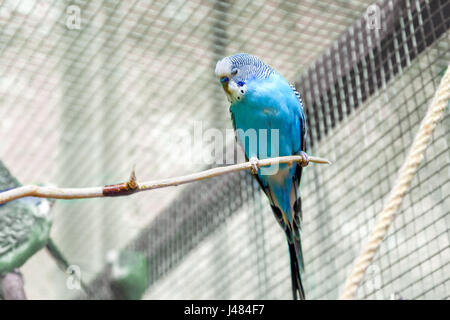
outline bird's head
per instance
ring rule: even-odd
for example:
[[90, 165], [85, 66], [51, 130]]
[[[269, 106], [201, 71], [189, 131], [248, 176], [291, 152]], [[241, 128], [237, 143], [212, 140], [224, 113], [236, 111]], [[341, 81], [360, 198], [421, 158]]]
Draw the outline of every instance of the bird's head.
[[224, 58], [217, 62], [215, 70], [215, 73], [221, 83], [229, 102], [233, 104], [242, 100], [247, 90], [247, 86], [249, 82], [255, 79], [263, 79], [269, 77], [274, 70], [256, 57], [245, 53], [240, 53]]

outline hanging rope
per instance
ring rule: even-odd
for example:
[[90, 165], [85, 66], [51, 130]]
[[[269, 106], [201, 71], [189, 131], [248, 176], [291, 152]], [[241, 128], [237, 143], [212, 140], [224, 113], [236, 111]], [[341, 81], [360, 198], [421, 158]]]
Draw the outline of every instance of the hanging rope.
[[399, 171], [398, 178], [389, 196], [387, 203], [384, 208], [368, 242], [357, 259], [350, 275], [347, 280], [341, 295], [339, 299], [353, 299], [360, 283], [363, 278], [366, 271], [385, 236], [389, 227], [392, 222], [405, 194], [409, 188], [412, 179], [421, 161], [434, 129], [441, 118], [446, 107], [450, 99], [450, 64], [443, 77], [425, 117], [421, 124], [405, 162]]

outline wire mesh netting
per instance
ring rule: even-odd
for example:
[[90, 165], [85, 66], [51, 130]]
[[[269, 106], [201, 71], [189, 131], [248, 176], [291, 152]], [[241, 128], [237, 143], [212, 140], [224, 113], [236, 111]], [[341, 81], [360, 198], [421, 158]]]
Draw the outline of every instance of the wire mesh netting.
[[[254, 54], [275, 68], [303, 94], [307, 116], [309, 153], [333, 160], [333, 166], [307, 166], [302, 178], [303, 238], [306, 268], [305, 288], [308, 299], [337, 298], [355, 259], [373, 227], [450, 58], [450, 4], [443, 0], [359, 1], [355, 0], [323, 1], [13, 1], [0, 1], [0, 158], [22, 183], [52, 183], [59, 186], [76, 187], [110, 184], [127, 179], [134, 165], [140, 180], [172, 177], [223, 164], [222, 153], [216, 151], [208, 131], [225, 133], [231, 126], [227, 103], [213, 70], [218, 59], [240, 51]], [[129, 197], [55, 202], [52, 236], [72, 263], [81, 267], [82, 277], [93, 285], [87, 298], [111, 298], [106, 265], [109, 251], [129, 246], [147, 254], [150, 285], [144, 298], [290, 299], [289, 257], [284, 235], [273, 217], [267, 200], [248, 172], [240, 172], [181, 187], [156, 190]], [[439, 124], [397, 217], [358, 291], [358, 298], [450, 298], [450, 167], [449, 138], [450, 118], [447, 107], [443, 120]], [[81, 293], [66, 287], [66, 277], [45, 252], [37, 253], [23, 267], [27, 293], [32, 298], [75, 298]], [[233, 145], [234, 136], [222, 134], [225, 145]]]

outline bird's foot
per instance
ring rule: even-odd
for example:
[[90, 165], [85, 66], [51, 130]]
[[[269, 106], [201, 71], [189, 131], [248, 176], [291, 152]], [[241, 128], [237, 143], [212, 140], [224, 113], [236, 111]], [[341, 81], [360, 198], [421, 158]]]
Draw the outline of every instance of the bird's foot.
[[305, 152], [301, 151], [299, 155], [303, 158], [302, 159], [301, 165], [302, 167], [306, 167], [309, 163], [309, 158], [307, 154]]
[[251, 168], [251, 172], [252, 174], [256, 174], [258, 173], [259, 165], [259, 159], [256, 157], [251, 157], [249, 161], [250, 161], [252, 167]]

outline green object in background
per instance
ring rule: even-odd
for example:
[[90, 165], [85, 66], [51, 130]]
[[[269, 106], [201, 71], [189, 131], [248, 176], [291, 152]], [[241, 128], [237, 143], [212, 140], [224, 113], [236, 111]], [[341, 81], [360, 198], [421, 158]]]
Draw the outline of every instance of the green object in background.
[[[50, 237], [50, 232], [52, 224], [52, 217], [50, 213], [54, 200], [34, 197], [26, 197], [0, 205], [0, 275], [6, 274], [21, 266], [38, 251], [45, 247], [63, 272], [67, 272], [69, 265], [68, 261], [57, 247]], [[20, 183], [11, 174], [0, 160], [0, 192], [20, 186]], [[86, 285], [79, 279], [82, 289], [86, 290]]]
[[[28, 197], [0, 205], [0, 275], [10, 272], [14, 269], [20, 267], [33, 255], [47, 244], [49, 238], [52, 221], [50, 216], [51, 202], [46, 199]], [[0, 191], [4, 191], [21, 185], [10, 173], [0, 160]]]
[[442, 78], [445, 74], [447, 70], [448, 66], [445, 66], [439, 73], [440, 78]]
[[1, 160], [0, 161], [0, 190], [4, 190], [18, 187], [20, 184], [10, 173]]
[[121, 250], [112, 252], [109, 256], [111, 270], [110, 279], [111, 288], [117, 299], [137, 300], [141, 299], [148, 286], [148, 266], [146, 258], [143, 253], [134, 251], [127, 249], [123, 249]]

